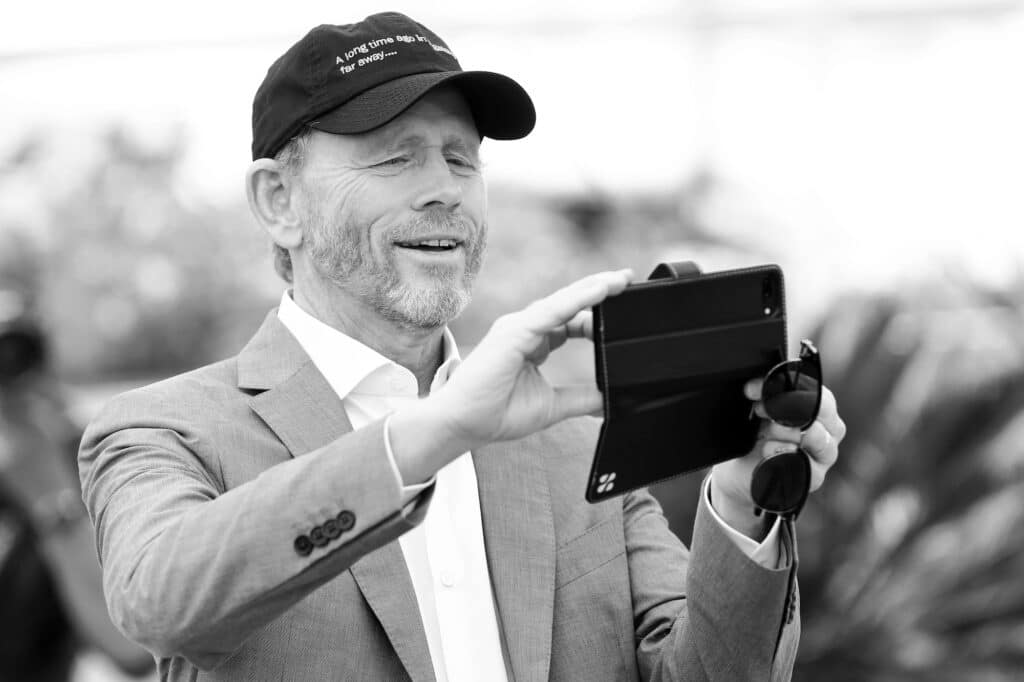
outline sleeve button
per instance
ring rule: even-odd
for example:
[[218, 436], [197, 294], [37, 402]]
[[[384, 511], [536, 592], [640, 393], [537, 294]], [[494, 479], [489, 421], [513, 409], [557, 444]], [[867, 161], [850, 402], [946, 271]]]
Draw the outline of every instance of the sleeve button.
[[301, 535], [296, 537], [293, 545], [296, 552], [301, 556], [308, 556], [312, 551], [314, 546], [310, 538], [305, 535]]
[[355, 515], [351, 511], [345, 510], [338, 514], [337, 519], [340, 528], [343, 532], [351, 529], [355, 525], [356, 519]]
[[317, 547], [323, 547], [329, 542], [329, 538], [320, 526], [316, 526], [309, 532], [309, 538], [312, 544]]
[[327, 536], [329, 540], [333, 540], [339, 537], [343, 532], [337, 520], [335, 519], [328, 519], [322, 526], [323, 533]]

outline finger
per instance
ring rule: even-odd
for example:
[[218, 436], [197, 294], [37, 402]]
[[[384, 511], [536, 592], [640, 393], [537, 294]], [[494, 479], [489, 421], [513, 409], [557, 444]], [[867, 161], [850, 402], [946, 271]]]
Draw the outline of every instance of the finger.
[[791, 442], [768, 439], [763, 441], [757, 450], [762, 458], [769, 458], [783, 454], [793, 452], [799, 449], [798, 444]]
[[819, 463], [827, 469], [834, 464], [838, 456], [838, 443], [821, 421], [815, 421], [803, 434], [800, 445], [811, 458], [813, 462]]
[[820, 488], [823, 484], [829, 467], [816, 460], [811, 457], [811, 477], [809, 490], [812, 492]]
[[560, 347], [570, 338], [592, 338], [592, 314], [589, 310], [579, 311], [577, 315], [563, 326], [558, 327], [548, 334], [548, 352], [553, 351]]
[[761, 401], [761, 395], [763, 382], [763, 378], [756, 378], [748, 381], [744, 386], [744, 393], [749, 400], [756, 401]]
[[800, 444], [803, 434], [799, 428], [786, 426], [774, 422], [768, 421], [762, 430], [762, 439], [769, 440], [773, 440], [796, 444]]
[[846, 434], [846, 425], [840, 417], [838, 413], [837, 402], [834, 395], [831, 390], [823, 386], [822, 391], [821, 405], [819, 409], [818, 420], [822, 422], [837, 442], [842, 440]]
[[626, 288], [632, 274], [631, 270], [622, 270], [594, 274], [577, 281], [540, 300], [533, 302], [519, 313], [523, 326], [535, 334], [545, 334], [553, 329], [570, 321], [582, 310], [597, 304], [609, 296], [619, 293]]
[[555, 422], [568, 418], [601, 412], [603, 408], [603, 396], [594, 386], [555, 386]]
[[751, 409], [753, 414], [765, 421], [771, 420], [770, 419], [765, 409], [763, 402], [759, 401], [753, 404]]
[[563, 325], [549, 332], [547, 338], [547, 350], [550, 352], [555, 350], [563, 345], [569, 337], [569, 333], [567, 326]]
[[582, 310], [568, 322], [566, 323], [566, 327], [569, 338], [584, 338], [593, 339], [593, 316], [591, 310]]
[[549, 355], [552, 349], [550, 345], [550, 336], [541, 339], [534, 349], [525, 355], [526, 359], [536, 365], [540, 365], [544, 363]]

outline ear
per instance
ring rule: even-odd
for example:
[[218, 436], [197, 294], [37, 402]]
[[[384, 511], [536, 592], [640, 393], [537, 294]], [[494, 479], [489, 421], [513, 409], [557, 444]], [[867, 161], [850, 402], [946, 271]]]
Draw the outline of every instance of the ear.
[[296, 206], [298, 201], [296, 180], [278, 161], [268, 158], [261, 158], [253, 162], [246, 173], [246, 187], [249, 206], [254, 216], [276, 244], [286, 249], [295, 249], [302, 244], [302, 229]]

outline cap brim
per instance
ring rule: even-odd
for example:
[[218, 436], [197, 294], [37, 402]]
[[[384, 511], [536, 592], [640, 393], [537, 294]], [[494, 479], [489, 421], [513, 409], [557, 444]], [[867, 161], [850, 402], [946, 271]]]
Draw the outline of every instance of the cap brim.
[[483, 71], [449, 71], [415, 74], [401, 77], [367, 90], [344, 104], [319, 116], [307, 124], [311, 127], [326, 132], [338, 134], [353, 134], [367, 132], [387, 123], [399, 115], [429, 91], [443, 84], [453, 84], [460, 90], [471, 108], [479, 135], [502, 140], [520, 139], [530, 133], [535, 124], [536, 116], [532, 101], [524, 89], [515, 81], [504, 75]]

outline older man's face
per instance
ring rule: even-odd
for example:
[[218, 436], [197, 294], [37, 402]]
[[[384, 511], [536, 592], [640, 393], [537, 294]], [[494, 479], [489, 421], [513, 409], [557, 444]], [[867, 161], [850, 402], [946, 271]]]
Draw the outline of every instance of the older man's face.
[[469, 301], [471, 284], [480, 266], [486, 239], [486, 190], [480, 170], [479, 151], [480, 139], [467, 104], [454, 89], [440, 89], [429, 93], [391, 123], [363, 135], [332, 135], [314, 131], [300, 182], [305, 195], [306, 230], [303, 243], [317, 272], [394, 322], [420, 329], [442, 326], [458, 315]]

